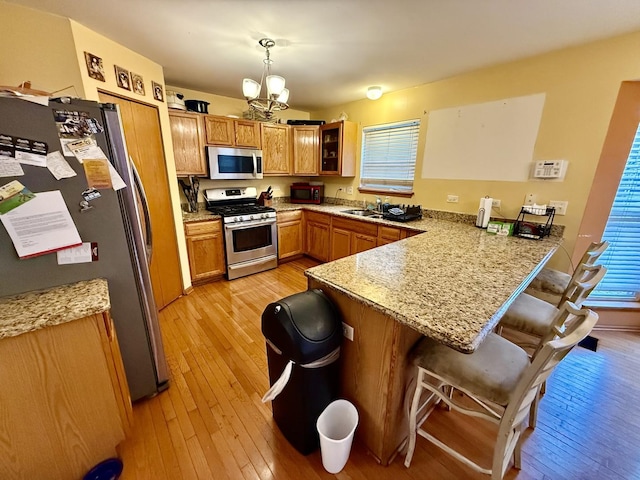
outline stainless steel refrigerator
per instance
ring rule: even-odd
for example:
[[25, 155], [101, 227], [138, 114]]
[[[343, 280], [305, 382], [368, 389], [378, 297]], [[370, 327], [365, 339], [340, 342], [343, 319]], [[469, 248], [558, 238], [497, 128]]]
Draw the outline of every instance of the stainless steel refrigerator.
[[[0, 225], [0, 297], [96, 278], [105, 278], [108, 282], [111, 304], [111, 312], [117, 333], [132, 400], [155, 394], [168, 386], [168, 374], [149, 273], [148, 256], [152, 254], [149, 217], [143, 188], [128, 155], [119, 113], [116, 105], [67, 98], [51, 101], [45, 106], [14, 98], [0, 98], [0, 135], [46, 143], [49, 152], [62, 151], [60, 118], [54, 112], [69, 112], [70, 134], [80, 136], [91, 133], [127, 186], [119, 190], [101, 189], [99, 198], [83, 197], [88, 187], [83, 165], [73, 157], [65, 157], [77, 176], [56, 180], [47, 168], [21, 163], [25, 175], [12, 177], [0, 177], [0, 186], [16, 179], [33, 193], [57, 190], [61, 192], [82, 241], [97, 243], [97, 261], [59, 265], [55, 253], [20, 260], [6, 229]], [[78, 117], [84, 125], [78, 126]]]

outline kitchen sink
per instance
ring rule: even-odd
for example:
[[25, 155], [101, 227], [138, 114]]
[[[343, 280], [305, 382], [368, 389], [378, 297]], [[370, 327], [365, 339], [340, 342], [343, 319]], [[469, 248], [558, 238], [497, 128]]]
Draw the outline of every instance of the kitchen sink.
[[366, 217], [371, 218], [382, 218], [382, 214], [372, 210], [358, 209], [354, 209], [350, 210], [345, 210], [341, 212], [353, 215]]

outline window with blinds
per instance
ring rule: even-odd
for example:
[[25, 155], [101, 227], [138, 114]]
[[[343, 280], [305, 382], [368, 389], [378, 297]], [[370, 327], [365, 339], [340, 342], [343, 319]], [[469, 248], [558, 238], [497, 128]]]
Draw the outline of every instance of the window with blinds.
[[607, 272], [604, 278], [590, 296], [592, 299], [627, 301], [640, 301], [640, 126], [639, 124], [629, 155], [612, 207], [602, 239], [610, 242], [610, 246], [600, 258], [598, 262], [607, 267]]
[[402, 122], [364, 127], [362, 144], [361, 163], [360, 188], [401, 193], [411, 193], [413, 189], [417, 151], [420, 120], [413, 120]]

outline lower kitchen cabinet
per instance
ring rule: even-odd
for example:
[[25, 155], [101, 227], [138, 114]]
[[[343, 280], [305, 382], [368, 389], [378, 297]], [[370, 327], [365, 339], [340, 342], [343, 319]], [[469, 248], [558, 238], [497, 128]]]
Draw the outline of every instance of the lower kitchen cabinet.
[[303, 254], [303, 234], [302, 211], [279, 212], [277, 215], [278, 255], [278, 259], [283, 260], [297, 257]]
[[224, 240], [221, 222], [220, 220], [205, 220], [207, 221], [185, 223], [185, 233], [192, 283], [202, 283], [207, 281], [221, 278], [226, 271], [224, 244]]
[[370, 249], [377, 246], [378, 229], [377, 225], [364, 222], [334, 217], [331, 224], [330, 249], [330, 260], [334, 260]]
[[330, 233], [331, 215], [309, 211], [305, 211], [304, 213], [306, 228], [306, 239], [305, 254], [320, 261], [325, 262], [329, 261], [330, 253]]
[[82, 478], [96, 464], [108, 458], [117, 456], [116, 447], [124, 438], [131, 424], [132, 414], [129, 393], [113, 323], [107, 311], [0, 340], [0, 363], [5, 367], [0, 369], [0, 398], [3, 438], [0, 444], [0, 479]]

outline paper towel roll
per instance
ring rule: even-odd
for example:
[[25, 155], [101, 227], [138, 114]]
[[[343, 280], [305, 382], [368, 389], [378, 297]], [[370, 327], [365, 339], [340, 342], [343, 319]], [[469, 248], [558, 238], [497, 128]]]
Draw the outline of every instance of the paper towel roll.
[[476, 221], [476, 226], [482, 228], [487, 228], [489, 221], [492, 207], [493, 199], [489, 197], [484, 197], [480, 199], [480, 200], [477, 218]]
[[484, 200], [484, 204], [485, 214], [482, 225], [482, 228], [487, 228], [490, 219], [493, 201], [494, 200], [490, 197], [485, 197]]

